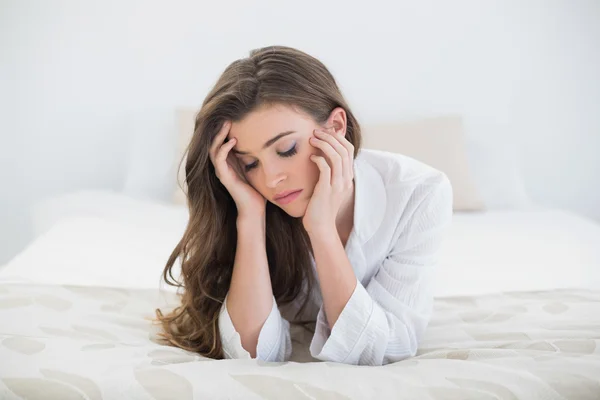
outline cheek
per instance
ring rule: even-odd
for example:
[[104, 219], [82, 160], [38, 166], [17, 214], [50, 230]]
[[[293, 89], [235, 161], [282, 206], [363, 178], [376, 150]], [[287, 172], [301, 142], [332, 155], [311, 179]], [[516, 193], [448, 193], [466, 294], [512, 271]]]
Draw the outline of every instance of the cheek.
[[304, 178], [306, 182], [309, 186], [314, 187], [319, 179], [320, 171], [318, 167], [314, 162], [310, 160], [310, 155], [320, 155], [315, 147], [311, 146], [311, 151], [305, 156], [304, 161], [303, 171], [305, 171], [305, 175]]
[[259, 171], [254, 171], [256, 172], [250, 172], [252, 173], [246, 175], [246, 178], [250, 185], [263, 196], [265, 195], [265, 190], [266, 186], [264, 184], [264, 179], [261, 179], [257, 173], [255, 173]]
[[291, 185], [301, 185], [305, 186], [314, 180], [315, 172], [318, 173], [318, 168], [315, 163], [310, 160], [310, 157], [312, 153], [311, 149], [306, 148], [287, 161], [285, 169]]

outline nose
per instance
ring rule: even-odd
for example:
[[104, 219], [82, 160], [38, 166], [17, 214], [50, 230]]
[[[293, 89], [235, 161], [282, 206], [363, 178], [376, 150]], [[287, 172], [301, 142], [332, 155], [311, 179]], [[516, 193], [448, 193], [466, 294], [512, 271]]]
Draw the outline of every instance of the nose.
[[268, 188], [272, 189], [276, 188], [278, 184], [282, 181], [286, 179], [287, 175], [283, 169], [276, 163], [270, 163], [269, 165], [265, 165], [263, 169], [265, 181]]

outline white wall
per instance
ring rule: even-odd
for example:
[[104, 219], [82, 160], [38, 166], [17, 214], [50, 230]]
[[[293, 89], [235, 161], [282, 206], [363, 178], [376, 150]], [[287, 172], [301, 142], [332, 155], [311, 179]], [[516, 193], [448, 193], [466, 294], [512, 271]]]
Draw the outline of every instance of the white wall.
[[29, 208], [39, 198], [80, 188], [121, 189], [126, 168], [127, 115], [146, 113], [164, 127], [176, 106], [198, 106], [225, 65], [258, 46], [281, 44], [298, 47], [320, 58], [333, 72], [358, 117], [364, 122], [446, 112], [461, 112], [466, 118], [468, 135], [497, 137], [518, 142], [523, 172], [529, 192], [537, 202], [567, 208], [600, 220], [600, 112], [600, 1], [451, 1], [339, 2], [307, 1], [301, 2], [93, 1], [0, 0], [0, 263], [8, 260], [31, 239], [28, 216]]

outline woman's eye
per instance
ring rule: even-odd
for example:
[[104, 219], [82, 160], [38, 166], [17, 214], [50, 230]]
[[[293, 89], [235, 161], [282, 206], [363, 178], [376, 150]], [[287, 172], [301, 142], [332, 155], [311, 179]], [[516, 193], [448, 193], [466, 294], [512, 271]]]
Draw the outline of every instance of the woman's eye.
[[[278, 154], [282, 157], [290, 157], [296, 154], [297, 152], [297, 148], [295, 144], [290, 150], [280, 153], [279, 151]], [[254, 163], [248, 164], [244, 166], [245, 171], [248, 172], [253, 169], [256, 168], [258, 162], [256, 160]]]
[[244, 168], [247, 173], [249, 171], [256, 167], [257, 163], [256, 161], [251, 164], [245, 165], [246, 166]]
[[291, 149], [283, 153], [278, 153], [280, 156], [285, 157], [290, 157], [296, 154], [297, 153], [297, 149], [295, 144]]

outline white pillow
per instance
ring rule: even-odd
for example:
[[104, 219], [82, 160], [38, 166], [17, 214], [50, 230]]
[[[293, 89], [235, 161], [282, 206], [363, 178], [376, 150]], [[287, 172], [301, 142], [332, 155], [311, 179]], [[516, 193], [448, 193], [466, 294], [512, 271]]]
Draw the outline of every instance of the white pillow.
[[174, 159], [177, 154], [177, 136], [176, 121], [172, 111], [160, 109], [145, 109], [131, 112], [126, 116], [128, 131], [130, 136], [127, 171], [122, 189], [123, 193], [135, 198], [157, 200], [170, 202], [172, 194], [175, 189], [176, 176], [177, 172], [174, 167]]
[[[454, 191], [454, 209], [458, 211], [471, 211], [501, 209], [526, 209], [533, 205], [527, 193], [518, 167], [514, 145], [483, 137], [489, 137], [478, 131], [467, 134], [461, 115], [443, 115], [384, 123], [362, 125], [363, 135], [363, 147], [402, 153], [417, 159], [445, 172], [452, 184]], [[176, 110], [178, 137], [178, 145], [173, 168], [178, 168], [184, 152], [192, 137], [195, 117], [197, 110], [183, 108]], [[186, 196], [177, 185], [172, 199], [175, 204], [185, 204]], [[180, 186], [185, 188], [183, 163], [177, 178]], [[469, 129], [477, 128], [470, 124]]]
[[92, 216], [126, 222], [143, 228], [166, 227], [171, 227], [182, 230], [188, 219], [188, 209], [181, 206], [149, 200], [135, 198], [125, 194], [107, 190], [80, 190], [47, 197], [33, 204], [31, 211], [31, 219], [35, 238], [47, 231], [55, 224], [65, 218], [77, 216]]
[[[466, 132], [463, 138], [462, 116], [452, 116], [430, 117], [384, 124], [378, 126], [393, 126], [403, 131], [422, 132], [428, 128], [431, 134], [423, 143], [439, 134], [446, 135], [450, 132], [457, 151], [439, 160], [430, 161], [432, 154], [426, 155], [424, 161], [445, 170], [449, 164], [453, 171], [453, 187], [457, 192], [457, 209], [522, 209], [531, 207], [532, 202], [527, 193], [517, 164], [514, 144], [491, 139], [481, 139], [490, 136], [482, 132]], [[198, 110], [189, 108], [177, 108], [174, 113], [163, 110], [150, 110], [138, 111], [129, 115], [129, 124], [132, 137], [130, 148], [129, 164], [123, 192], [136, 198], [161, 200], [181, 205], [185, 205], [186, 197], [177, 184], [185, 187], [183, 169], [177, 169], [193, 133], [194, 118]], [[368, 136], [368, 130], [379, 125], [364, 125], [366, 147], [379, 148], [395, 151], [403, 147], [402, 142], [410, 138], [406, 136], [390, 148], [385, 140], [385, 135]], [[412, 154], [416, 159], [421, 159], [421, 154]], [[474, 124], [470, 124], [468, 129], [472, 129]], [[453, 165], [452, 160], [460, 161]], [[460, 129], [454, 129], [458, 125]]]
[[[467, 160], [462, 120], [460, 116], [440, 116], [393, 123], [362, 125], [364, 142], [362, 147], [402, 153], [417, 159], [445, 172], [452, 184], [453, 188], [455, 210], [482, 210], [484, 206], [483, 202], [477, 191]], [[176, 113], [179, 132], [179, 148], [176, 162], [180, 161], [193, 134], [194, 120], [197, 111], [192, 109], [178, 109]], [[177, 204], [185, 204], [185, 195], [179, 186], [185, 187], [183, 168], [180, 168], [178, 178], [179, 185], [175, 190], [172, 200]]]
[[523, 178], [519, 168], [516, 146], [508, 140], [502, 141], [489, 138], [467, 137], [466, 143], [468, 159], [477, 189], [485, 204], [486, 209], [491, 210], [509, 209], [520, 210], [532, 209], [535, 205], [526, 190]]
[[177, 171], [177, 180], [175, 190], [172, 196], [173, 203], [182, 205], [187, 203], [187, 197], [184, 191], [187, 191], [187, 186], [185, 182], [185, 167], [186, 157], [184, 157], [185, 152], [193, 136], [196, 115], [198, 111], [193, 109], [187, 109], [184, 108], [176, 110], [176, 115], [178, 131], [178, 142], [177, 153], [174, 167]]
[[393, 152], [409, 156], [427, 164], [445, 173], [451, 182], [453, 190], [453, 207], [455, 211], [478, 211], [483, 210], [485, 206], [482, 198], [478, 192], [468, 160], [463, 123], [462, 118], [457, 115], [442, 116], [377, 124], [362, 124], [363, 147], [368, 148]]
[[[163, 225], [154, 228], [142, 227], [133, 223], [114, 219], [94, 216], [74, 216], [60, 220], [17, 255], [0, 272], [0, 282], [21, 282], [39, 284], [73, 285], [130, 288], [159, 288], [172, 291], [177, 289], [161, 283], [163, 270], [170, 254], [182, 237], [183, 231], [174, 225], [169, 226]], [[173, 276], [178, 279], [182, 267], [178, 259], [173, 270]]]
[[[186, 207], [141, 200], [119, 193], [102, 190], [83, 190], [50, 197], [36, 203], [32, 209], [32, 221], [35, 240], [0, 270], [0, 276], [40, 283], [156, 288], [168, 258], [185, 231], [188, 219], [188, 211]], [[176, 264], [174, 271], [181, 267]]]

